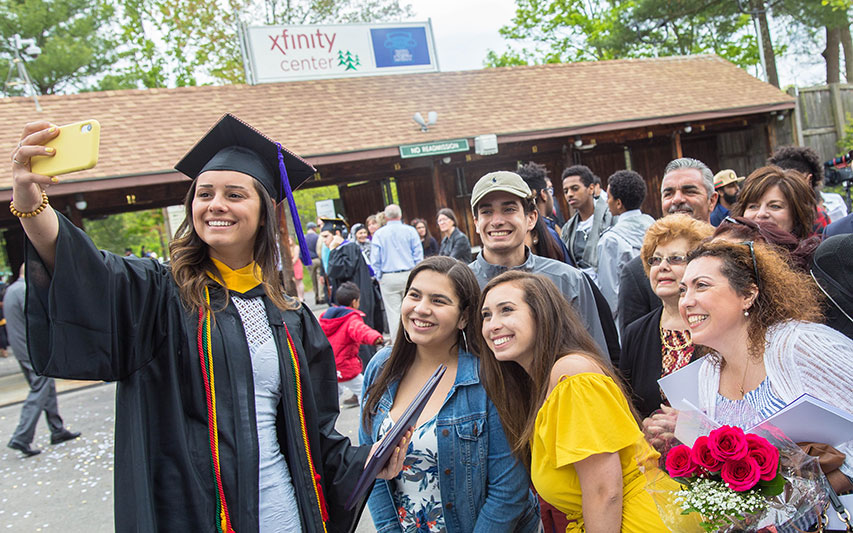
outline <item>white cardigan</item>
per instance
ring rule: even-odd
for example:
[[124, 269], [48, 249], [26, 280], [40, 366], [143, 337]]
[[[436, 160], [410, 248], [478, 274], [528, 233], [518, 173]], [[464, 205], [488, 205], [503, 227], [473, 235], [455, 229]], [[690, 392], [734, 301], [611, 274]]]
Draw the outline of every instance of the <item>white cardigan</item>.
[[[805, 393], [853, 414], [853, 340], [833, 329], [821, 324], [796, 321], [788, 321], [769, 328], [766, 335], [766, 344], [763, 358], [766, 373], [769, 378], [772, 392], [788, 404]], [[720, 378], [720, 367], [706, 358], [699, 370], [699, 407], [704, 410], [710, 418], [714, 419]], [[853, 476], [853, 440], [838, 447], [847, 457], [841, 469], [847, 476]]]

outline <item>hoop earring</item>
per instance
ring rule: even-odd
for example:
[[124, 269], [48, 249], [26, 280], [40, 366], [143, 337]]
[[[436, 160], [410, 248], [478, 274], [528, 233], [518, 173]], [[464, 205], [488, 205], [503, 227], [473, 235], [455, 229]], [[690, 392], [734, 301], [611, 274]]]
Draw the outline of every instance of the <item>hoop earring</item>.
[[467, 337], [464, 329], [461, 330], [464, 347], [464, 351], [468, 353], [470, 353], [468, 346], [467, 339]]
[[401, 323], [402, 332], [403, 330], [404, 337], [407, 342], [411, 344], [414, 344], [411, 340], [407, 332]]

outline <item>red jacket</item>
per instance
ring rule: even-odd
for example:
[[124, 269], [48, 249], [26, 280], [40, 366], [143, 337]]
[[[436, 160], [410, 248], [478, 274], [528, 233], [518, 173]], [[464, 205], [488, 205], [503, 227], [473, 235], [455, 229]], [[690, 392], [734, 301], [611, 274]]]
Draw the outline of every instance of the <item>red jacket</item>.
[[362, 363], [358, 355], [359, 344], [375, 344], [378, 339], [382, 338], [382, 334], [366, 325], [363, 320], [365, 314], [357, 309], [341, 306], [328, 308], [320, 317], [319, 322], [322, 329], [328, 338], [333, 349], [337, 371], [338, 382], [348, 381], [362, 372]]

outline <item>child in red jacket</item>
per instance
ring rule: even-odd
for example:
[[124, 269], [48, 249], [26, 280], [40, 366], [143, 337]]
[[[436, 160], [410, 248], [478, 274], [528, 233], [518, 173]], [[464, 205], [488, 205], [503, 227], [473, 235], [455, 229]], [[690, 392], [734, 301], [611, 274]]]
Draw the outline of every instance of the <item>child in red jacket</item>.
[[367, 326], [363, 321], [364, 313], [358, 310], [360, 291], [354, 282], [345, 282], [339, 286], [335, 295], [336, 306], [331, 307], [320, 316], [319, 321], [321, 327], [328, 338], [333, 349], [337, 371], [339, 399], [343, 396], [344, 387], [350, 389], [355, 396], [341, 403], [345, 406], [360, 405], [363, 379], [361, 358], [357, 355], [360, 344], [382, 345], [384, 341], [381, 333]]

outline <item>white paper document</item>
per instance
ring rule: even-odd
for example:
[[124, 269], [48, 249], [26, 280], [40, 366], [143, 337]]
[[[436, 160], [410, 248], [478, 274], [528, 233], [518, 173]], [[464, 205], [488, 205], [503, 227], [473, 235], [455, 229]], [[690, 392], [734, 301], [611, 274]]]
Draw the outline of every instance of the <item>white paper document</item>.
[[807, 394], [803, 394], [795, 400], [757, 426], [746, 431], [753, 432], [756, 428], [766, 424], [770, 424], [783, 432], [790, 439], [795, 442], [817, 442], [827, 444], [834, 447], [853, 439], [853, 414], [847, 412], [811, 396]]
[[679, 410], [685, 410], [691, 407], [699, 404], [698, 382], [699, 376], [699, 371], [704, 358], [701, 358], [657, 380], [671, 406]]

